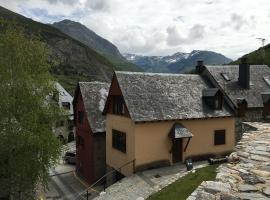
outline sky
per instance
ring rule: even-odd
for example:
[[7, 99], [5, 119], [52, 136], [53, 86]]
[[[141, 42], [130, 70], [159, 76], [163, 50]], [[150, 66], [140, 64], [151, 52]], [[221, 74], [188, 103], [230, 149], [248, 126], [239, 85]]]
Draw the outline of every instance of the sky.
[[144, 55], [170, 55], [176, 52], [189, 52], [193, 50], [209, 50], [221, 53], [230, 58], [235, 59], [258, 48], [262, 45], [261, 41], [255, 38], [266, 38], [266, 44], [270, 42], [270, 0], [0, 0], [0, 5], [4, 7], [40, 22], [47, 23], [51, 23], [67, 19], [78, 21], [117, 46], [121, 53], [132, 53]]

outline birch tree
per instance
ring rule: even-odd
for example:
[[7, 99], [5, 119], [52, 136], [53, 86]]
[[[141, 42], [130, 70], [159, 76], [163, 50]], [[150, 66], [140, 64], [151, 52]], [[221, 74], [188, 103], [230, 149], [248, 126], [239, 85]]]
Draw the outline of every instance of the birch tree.
[[0, 29], [0, 127], [0, 196], [5, 196], [9, 199], [34, 199], [36, 191], [38, 185], [47, 186], [49, 168], [55, 164], [60, 154], [61, 149], [60, 144], [52, 133], [52, 125], [59, 116], [59, 111], [56, 105], [45, 101], [48, 95], [54, 93], [54, 85], [53, 80], [49, 72], [50, 68], [48, 61], [48, 50], [45, 44], [40, 41], [36, 38], [25, 34], [22, 29], [2, 23]]

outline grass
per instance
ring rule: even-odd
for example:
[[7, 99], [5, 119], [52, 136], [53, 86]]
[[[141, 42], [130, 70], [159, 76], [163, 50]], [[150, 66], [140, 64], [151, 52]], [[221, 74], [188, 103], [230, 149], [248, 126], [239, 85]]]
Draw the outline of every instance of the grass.
[[192, 192], [200, 185], [202, 181], [214, 180], [216, 176], [216, 169], [219, 165], [211, 165], [206, 167], [198, 169], [197, 169], [195, 173], [190, 173], [158, 192], [149, 197], [147, 200], [184, 200], [188, 197], [189, 197]]

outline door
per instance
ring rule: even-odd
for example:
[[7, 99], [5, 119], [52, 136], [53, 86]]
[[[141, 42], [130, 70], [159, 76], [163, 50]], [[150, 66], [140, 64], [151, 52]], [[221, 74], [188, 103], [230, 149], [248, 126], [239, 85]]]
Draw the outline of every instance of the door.
[[182, 161], [182, 139], [178, 138], [179, 139], [174, 139], [173, 144], [173, 163], [180, 162]]

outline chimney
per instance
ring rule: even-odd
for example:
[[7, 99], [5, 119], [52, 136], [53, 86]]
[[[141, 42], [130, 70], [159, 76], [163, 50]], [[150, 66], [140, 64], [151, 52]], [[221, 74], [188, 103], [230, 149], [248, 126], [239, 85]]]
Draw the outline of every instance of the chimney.
[[247, 62], [247, 58], [246, 57], [242, 57], [241, 59], [241, 63], [239, 65], [239, 76], [238, 81], [241, 86], [246, 89], [249, 89], [250, 87], [250, 66]]
[[200, 74], [204, 71], [205, 67], [203, 61], [204, 60], [198, 60], [197, 62], [196, 71], [199, 75]]

